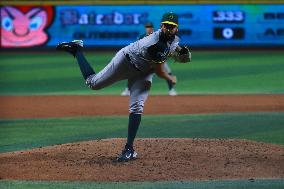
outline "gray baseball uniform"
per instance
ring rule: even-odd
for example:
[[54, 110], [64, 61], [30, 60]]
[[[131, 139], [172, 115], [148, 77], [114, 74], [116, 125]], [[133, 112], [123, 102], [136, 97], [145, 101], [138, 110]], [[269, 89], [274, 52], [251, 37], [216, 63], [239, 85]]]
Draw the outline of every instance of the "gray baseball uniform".
[[178, 52], [175, 53], [178, 55], [177, 60], [183, 63], [190, 61], [190, 53], [187, 47], [178, 47], [179, 39], [176, 35], [178, 30], [178, 15], [172, 12], [168, 12], [163, 15], [161, 22], [161, 29], [146, 37], [131, 44], [120, 50], [103, 70], [96, 74], [95, 71], [86, 59], [82, 52], [83, 42], [82, 40], [74, 40], [70, 42], [65, 42], [59, 43], [56, 47], [57, 50], [63, 50], [73, 55], [77, 61], [81, 72], [88, 86], [93, 89], [96, 90], [103, 88], [112, 84], [119, 80], [128, 79], [130, 94], [128, 128], [127, 142], [122, 152], [116, 159], [119, 162], [125, 162], [137, 158], [137, 154], [132, 146], [137, 133], [141, 120], [144, 104], [148, 96], [154, 72], [156, 72], [161, 77], [166, 78], [174, 83], [175, 83], [175, 78], [166, 74], [164, 65], [170, 53], [174, 53], [177, 48]]
[[154, 72], [154, 64], [161, 63], [165, 63], [169, 54], [173, 52], [176, 48], [179, 42], [179, 38], [176, 36], [174, 40], [170, 43], [165, 40], [161, 37], [161, 29], [125, 47], [118, 52], [107, 66], [97, 74], [92, 75], [87, 78], [86, 83], [89, 87], [95, 90], [101, 89], [114, 83], [121, 80], [128, 79], [130, 91], [129, 113], [143, 114], [143, 110], [144, 104], [148, 96], [151, 85]]

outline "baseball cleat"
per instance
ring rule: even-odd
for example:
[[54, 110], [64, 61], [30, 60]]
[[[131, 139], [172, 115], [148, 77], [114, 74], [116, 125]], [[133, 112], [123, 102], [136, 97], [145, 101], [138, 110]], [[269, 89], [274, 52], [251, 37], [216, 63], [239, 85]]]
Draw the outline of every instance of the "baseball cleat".
[[125, 162], [136, 159], [138, 154], [136, 153], [132, 147], [125, 147], [125, 148], [122, 152], [117, 158], [116, 160], [119, 162]]
[[122, 91], [121, 96], [130, 96], [130, 92], [128, 88], [124, 88], [126, 89]]
[[77, 50], [83, 48], [83, 41], [81, 40], [74, 40], [70, 42], [63, 42], [59, 43], [56, 47], [56, 50], [62, 50], [67, 52], [71, 54], [75, 57]]
[[173, 87], [169, 92], [169, 96], [177, 96], [177, 93], [175, 89]]

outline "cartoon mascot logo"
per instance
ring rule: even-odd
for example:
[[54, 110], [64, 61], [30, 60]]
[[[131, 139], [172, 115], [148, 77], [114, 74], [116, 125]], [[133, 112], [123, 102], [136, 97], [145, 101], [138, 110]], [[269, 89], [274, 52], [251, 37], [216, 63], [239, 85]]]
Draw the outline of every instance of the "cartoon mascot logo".
[[48, 40], [48, 35], [46, 32], [47, 27], [51, 24], [54, 15], [54, 11], [52, 6], [40, 6], [42, 7], [34, 6], [19, 6], [13, 7], [9, 6], [1, 7], [1, 47], [29, 47], [41, 45], [45, 44]]

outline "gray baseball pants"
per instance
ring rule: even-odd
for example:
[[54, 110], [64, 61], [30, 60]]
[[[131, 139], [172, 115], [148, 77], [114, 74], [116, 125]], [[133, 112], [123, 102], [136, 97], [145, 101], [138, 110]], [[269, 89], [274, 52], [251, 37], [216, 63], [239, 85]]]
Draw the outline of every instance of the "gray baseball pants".
[[86, 80], [87, 85], [94, 90], [98, 90], [113, 84], [114, 83], [121, 80], [128, 79], [129, 86], [130, 92], [129, 111], [130, 113], [141, 114], [143, 113], [144, 104], [147, 99], [151, 87], [153, 72], [148, 73], [144, 73], [133, 66], [126, 57], [122, 49], [117, 53], [106, 67], [102, 70], [96, 74], [89, 76]]

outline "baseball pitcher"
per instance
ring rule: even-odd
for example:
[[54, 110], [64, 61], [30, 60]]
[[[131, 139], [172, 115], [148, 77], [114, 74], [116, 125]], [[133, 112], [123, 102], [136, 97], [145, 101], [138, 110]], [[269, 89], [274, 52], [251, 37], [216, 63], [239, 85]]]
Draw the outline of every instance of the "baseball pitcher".
[[157, 74], [158, 76], [171, 82], [174, 84], [176, 83], [176, 77], [167, 73], [164, 69], [164, 65], [170, 53], [174, 54], [175, 60], [184, 63], [191, 61], [191, 54], [187, 47], [178, 47], [179, 39], [176, 35], [178, 31], [178, 16], [174, 13], [170, 12], [163, 15], [161, 23], [161, 28], [157, 31], [119, 50], [107, 66], [99, 72], [96, 72], [90, 65], [84, 56], [82, 51], [83, 47], [83, 41], [79, 40], [75, 40], [70, 42], [63, 42], [57, 45], [56, 49], [66, 51], [72, 54], [76, 59], [87, 86], [94, 90], [98, 90], [111, 85], [116, 82], [122, 80], [128, 80], [130, 91], [129, 111], [128, 134], [126, 144], [122, 152], [117, 158], [117, 162], [123, 162], [135, 159], [138, 156], [133, 147], [134, 140], [140, 124], [145, 102], [148, 96], [152, 81], [153, 74]]

